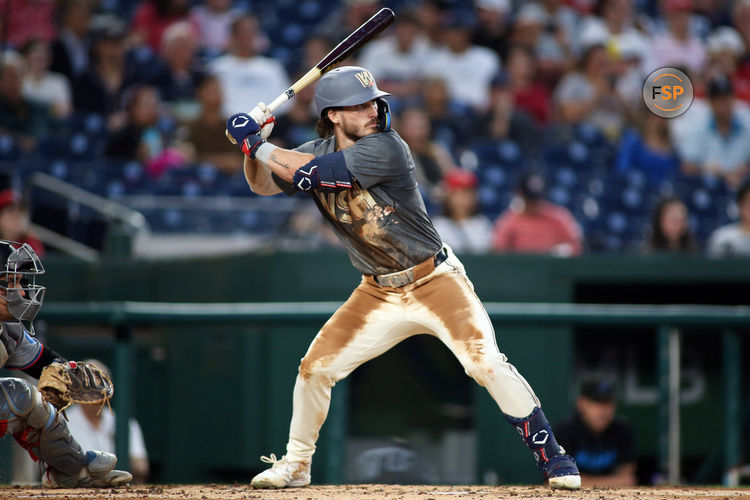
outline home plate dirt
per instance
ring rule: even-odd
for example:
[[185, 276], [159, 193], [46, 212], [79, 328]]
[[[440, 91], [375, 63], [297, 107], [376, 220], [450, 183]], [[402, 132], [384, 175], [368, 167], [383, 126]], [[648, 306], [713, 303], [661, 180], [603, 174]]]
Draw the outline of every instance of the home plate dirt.
[[484, 499], [546, 499], [639, 500], [750, 499], [750, 488], [733, 489], [717, 488], [677, 487], [608, 488], [583, 488], [577, 491], [556, 491], [540, 486], [441, 486], [427, 485], [413, 486], [391, 485], [370, 485], [316, 486], [282, 490], [255, 490], [246, 485], [211, 484], [207, 485], [180, 485], [134, 486], [113, 490], [80, 489], [60, 490], [41, 489], [30, 487], [0, 487], [0, 499], [19, 499], [67, 500], [80, 499], [134, 500], [191, 499], [206, 500], [263, 499], [306, 500], [329, 499], [362, 500], [445, 500], [461, 498]]

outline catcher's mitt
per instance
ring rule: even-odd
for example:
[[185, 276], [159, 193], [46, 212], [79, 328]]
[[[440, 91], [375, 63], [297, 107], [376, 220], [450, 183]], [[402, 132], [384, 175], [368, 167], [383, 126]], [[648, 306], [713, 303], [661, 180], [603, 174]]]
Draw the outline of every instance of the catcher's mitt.
[[64, 363], [53, 363], [44, 368], [39, 379], [38, 388], [44, 401], [48, 401], [61, 412], [74, 403], [89, 404], [109, 405], [109, 401], [113, 395], [114, 389], [111, 379], [107, 374], [95, 365], [83, 362], [75, 362], [71, 361]]

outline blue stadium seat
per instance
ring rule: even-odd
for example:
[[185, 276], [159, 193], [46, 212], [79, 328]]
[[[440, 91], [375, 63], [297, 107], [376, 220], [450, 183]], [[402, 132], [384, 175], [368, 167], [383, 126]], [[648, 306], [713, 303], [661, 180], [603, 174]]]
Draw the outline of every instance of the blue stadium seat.
[[488, 165], [476, 171], [481, 181], [481, 184], [493, 187], [493, 188], [498, 189], [506, 188], [508, 184], [508, 176], [505, 170], [500, 165]]
[[93, 165], [87, 166], [76, 165], [74, 169], [74, 175], [71, 181], [78, 186], [84, 189], [100, 195], [106, 196], [106, 189], [111, 179], [100, 169]]
[[202, 190], [200, 184], [196, 181], [188, 181], [181, 185], [181, 195], [185, 198], [194, 198], [198, 197], [202, 195]]
[[106, 196], [111, 199], [120, 198], [126, 194], [126, 190], [125, 185], [122, 181], [116, 180], [111, 180], [106, 184], [105, 189]]
[[307, 23], [314, 24], [320, 21], [325, 12], [331, 12], [327, 9], [323, 10], [322, 4], [314, 0], [304, 0], [306, 1], [299, 2], [297, 7], [298, 19], [306, 21]]
[[260, 228], [262, 221], [259, 213], [252, 211], [246, 211], [241, 213], [239, 217], [239, 222], [243, 228], [250, 232], [253, 232]]
[[21, 155], [21, 151], [18, 145], [14, 139], [10, 134], [0, 134], [0, 161], [15, 161], [19, 159]]
[[569, 207], [573, 199], [570, 191], [566, 186], [560, 185], [556, 185], [547, 190], [547, 198], [552, 202], [558, 205]]
[[508, 206], [512, 198], [512, 191], [508, 190], [502, 190], [494, 189], [489, 186], [482, 186], [480, 185], [478, 189], [478, 200], [482, 213], [489, 217], [490, 219], [494, 219], [504, 211]]
[[138, 191], [144, 182], [146, 182], [146, 177], [144, 169], [142, 165], [134, 160], [121, 165], [114, 164], [115, 168], [120, 168], [122, 173], [122, 178], [128, 192], [132, 194], [134, 191]]
[[279, 33], [280, 37], [279, 42], [288, 47], [293, 47], [302, 45], [307, 34], [305, 29], [302, 25], [292, 22], [282, 25]]
[[72, 135], [69, 140], [68, 147], [67, 156], [74, 160], [93, 160], [96, 155], [95, 145], [85, 133], [79, 132]]
[[176, 209], [167, 209], [162, 212], [161, 217], [161, 222], [163, 223], [163, 227], [169, 230], [175, 230], [182, 226], [184, 219], [184, 214], [182, 210]]
[[563, 166], [570, 166], [574, 167], [578, 170], [588, 170], [591, 166], [591, 152], [588, 146], [582, 142], [578, 141], [567, 142], [567, 141], [549, 143], [541, 147], [541, 158], [544, 165], [549, 168], [554, 169]]
[[92, 138], [102, 138], [107, 136], [108, 132], [104, 116], [97, 113], [90, 113], [84, 117], [83, 123], [85, 132]]
[[70, 170], [69, 164], [65, 161], [61, 160], [56, 160], [48, 164], [47, 173], [58, 179], [62, 180], [66, 180], [69, 178]]
[[69, 155], [67, 155], [69, 143], [67, 139], [61, 135], [54, 134], [40, 140], [37, 146], [37, 151], [42, 157], [52, 159], [59, 159], [63, 158], [68, 159]]
[[476, 154], [479, 164], [479, 169], [486, 165], [495, 164], [504, 167], [519, 168], [524, 164], [525, 159], [518, 144], [510, 140], [502, 141], [490, 141], [473, 145], [470, 149]]
[[564, 187], [571, 188], [575, 187], [578, 183], [579, 176], [574, 168], [567, 166], [559, 166], [552, 170], [553, 181], [558, 184]]

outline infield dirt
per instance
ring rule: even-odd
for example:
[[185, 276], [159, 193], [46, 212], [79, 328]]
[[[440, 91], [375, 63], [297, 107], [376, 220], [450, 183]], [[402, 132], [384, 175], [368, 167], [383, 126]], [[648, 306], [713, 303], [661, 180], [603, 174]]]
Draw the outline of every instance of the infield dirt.
[[750, 489], [703, 488], [689, 487], [593, 488], [583, 488], [577, 491], [554, 491], [542, 486], [444, 486], [372, 485], [312, 486], [304, 488], [280, 490], [255, 490], [246, 485], [209, 484], [205, 485], [172, 485], [134, 486], [113, 490], [75, 489], [47, 490], [28, 487], [0, 487], [0, 498], [10, 500], [40, 498], [46, 500], [100, 499], [113, 500], [182, 500], [186, 499], [209, 500], [269, 499], [300, 500], [336, 499], [349, 500], [437, 500], [463, 498], [482, 499], [551, 499], [618, 500], [635, 499], [639, 500], [750, 499]]

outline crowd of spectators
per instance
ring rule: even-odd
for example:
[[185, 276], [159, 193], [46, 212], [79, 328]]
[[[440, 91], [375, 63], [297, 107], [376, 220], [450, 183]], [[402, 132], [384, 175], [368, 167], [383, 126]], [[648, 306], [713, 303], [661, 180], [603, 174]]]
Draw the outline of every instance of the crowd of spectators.
[[[0, 0], [7, 30], [0, 68], [0, 161], [23, 167], [28, 159], [58, 152], [53, 145], [86, 129], [90, 143], [70, 143], [88, 152], [91, 170], [111, 162], [134, 161], [153, 183], [173, 171], [199, 165], [227, 178], [241, 176], [241, 159], [222, 136], [225, 117], [276, 97], [346, 35], [384, 5], [396, 10], [396, 24], [346, 63], [367, 66], [390, 97], [395, 127], [413, 150], [419, 182], [431, 213], [452, 237], [461, 232], [492, 231], [489, 235], [469, 235], [465, 251], [528, 251], [567, 255], [603, 249], [681, 252], [700, 251], [718, 227], [745, 214], [745, 183], [750, 169], [750, 1], [668, 0], [649, 2], [638, 0], [415, 0], [411, 1], [343, 0], [335, 10], [321, 0], [291, 2], [212, 0], [79, 0], [41, 1]], [[641, 96], [643, 81], [652, 70], [665, 66], [677, 67], [690, 76], [696, 95], [687, 113], [675, 119], [662, 119], [645, 110]], [[316, 137], [311, 86], [279, 110], [273, 140], [289, 148]], [[727, 236], [710, 238], [711, 254], [747, 252], [749, 244], [723, 244]], [[595, 236], [602, 225], [625, 236], [615, 244]], [[548, 185], [529, 198], [529, 177]], [[739, 222], [732, 230], [748, 240], [747, 222]]]

